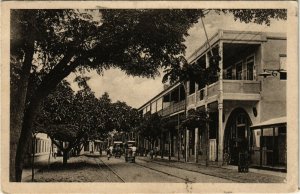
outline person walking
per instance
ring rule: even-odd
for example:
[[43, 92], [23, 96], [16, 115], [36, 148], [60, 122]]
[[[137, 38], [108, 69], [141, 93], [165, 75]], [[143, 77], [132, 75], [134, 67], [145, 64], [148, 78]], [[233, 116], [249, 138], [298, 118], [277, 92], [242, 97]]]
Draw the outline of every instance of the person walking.
[[56, 159], [57, 153], [57, 147], [54, 147], [53, 149], [53, 153], [54, 159]]
[[107, 151], [107, 158], [109, 161], [111, 154], [111, 150], [109, 146], [106, 151]]

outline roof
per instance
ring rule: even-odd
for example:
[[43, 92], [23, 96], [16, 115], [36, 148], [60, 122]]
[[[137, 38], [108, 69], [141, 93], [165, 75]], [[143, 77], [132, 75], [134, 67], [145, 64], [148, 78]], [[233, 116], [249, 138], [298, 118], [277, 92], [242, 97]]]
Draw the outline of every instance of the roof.
[[275, 118], [259, 123], [255, 125], [251, 126], [251, 128], [265, 128], [275, 126], [282, 125], [287, 123], [287, 118], [285, 117], [278, 117], [280, 118]]
[[149, 105], [149, 103], [151, 103], [155, 99], [159, 97], [169, 90], [171, 89], [172, 91], [173, 87], [176, 87], [180, 85], [181, 83], [178, 81], [173, 84], [164, 89], [156, 95], [141, 106], [139, 107], [141, 108], [138, 108], [139, 111], [145, 107]]

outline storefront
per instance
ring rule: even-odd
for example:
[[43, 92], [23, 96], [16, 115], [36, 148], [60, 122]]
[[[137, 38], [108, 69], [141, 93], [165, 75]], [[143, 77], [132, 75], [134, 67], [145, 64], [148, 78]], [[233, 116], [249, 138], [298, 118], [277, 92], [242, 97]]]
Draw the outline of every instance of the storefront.
[[254, 167], [267, 168], [279, 170], [286, 171], [287, 159], [287, 146], [286, 142], [287, 142], [286, 136], [287, 132], [286, 130], [287, 126], [286, 121], [286, 117], [279, 117], [281, 118], [276, 118], [268, 120], [264, 122], [251, 126], [251, 165]]

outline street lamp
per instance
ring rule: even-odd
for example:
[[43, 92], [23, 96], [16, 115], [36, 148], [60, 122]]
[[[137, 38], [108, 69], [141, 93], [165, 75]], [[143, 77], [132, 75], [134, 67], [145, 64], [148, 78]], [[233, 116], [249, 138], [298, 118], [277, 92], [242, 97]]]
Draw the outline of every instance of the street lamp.
[[262, 73], [259, 74], [259, 76], [261, 76], [265, 78], [271, 76], [276, 77], [278, 73], [285, 72], [286, 72], [285, 70], [281, 69], [264, 69]]

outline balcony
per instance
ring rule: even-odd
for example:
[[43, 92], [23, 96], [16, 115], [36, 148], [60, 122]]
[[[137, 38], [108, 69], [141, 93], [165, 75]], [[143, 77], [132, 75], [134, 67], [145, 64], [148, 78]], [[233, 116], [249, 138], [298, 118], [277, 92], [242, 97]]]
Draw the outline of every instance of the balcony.
[[184, 100], [176, 103], [171, 103], [171, 105], [167, 107], [163, 108], [161, 115], [164, 116], [168, 116], [174, 113], [184, 110], [185, 105], [185, 101]]
[[[261, 86], [259, 81], [245, 80], [223, 80], [223, 99], [226, 100], [252, 100], [256, 101], [260, 100], [260, 96]], [[206, 103], [204, 102], [210, 103], [214, 101], [217, 101], [219, 97], [220, 85], [220, 81], [217, 82], [212, 84], [207, 87], [207, 92], [205, 88], [202, 89], [197, 91], [196, 93], [192, 94], [187, 97], [187, 105], [188, 109], [204, 105]]]

